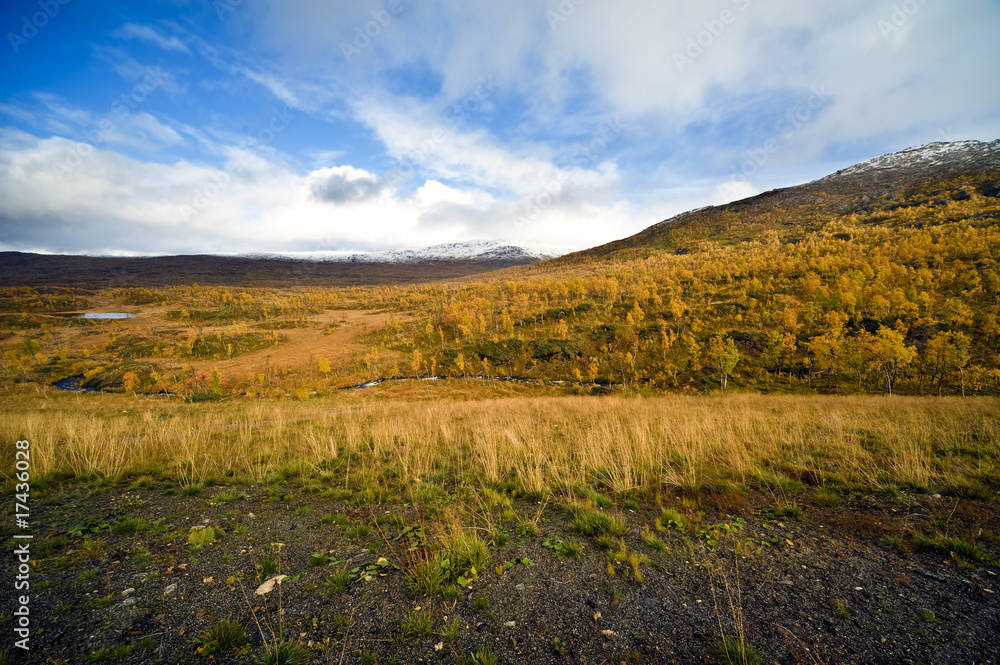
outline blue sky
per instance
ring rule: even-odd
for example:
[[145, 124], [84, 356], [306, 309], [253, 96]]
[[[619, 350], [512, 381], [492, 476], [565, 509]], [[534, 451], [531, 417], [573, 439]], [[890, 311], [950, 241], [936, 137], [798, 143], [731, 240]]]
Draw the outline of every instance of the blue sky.
[[649, 1], [641, 0], [357, 0], [243, 0], [114, 2], [75, 0], [7, 0], [0, 16], [0, 250], [104, 254], [373, 250], [492, 238], [575, 250], [624, 237], [679, 212], [808, 181], [876, 155], [932, 141], [1000, 138], [1000, 3], [995, 0], [816, 1], [764, 0]]

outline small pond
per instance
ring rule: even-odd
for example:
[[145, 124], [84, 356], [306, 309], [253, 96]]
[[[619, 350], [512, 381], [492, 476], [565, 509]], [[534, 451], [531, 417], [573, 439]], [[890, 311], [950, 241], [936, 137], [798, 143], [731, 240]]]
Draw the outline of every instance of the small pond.
[[78, 318], [89, 319], [125, 319], [134, 318], [135, 314], [112, 312], [88, 312], [79, 316]]
[[56, 381], [52, 384], [55, 388], [62, 391], [79, 392], [99, 392], [94, 389], [83, 387], [84, 375], [76, 375]]

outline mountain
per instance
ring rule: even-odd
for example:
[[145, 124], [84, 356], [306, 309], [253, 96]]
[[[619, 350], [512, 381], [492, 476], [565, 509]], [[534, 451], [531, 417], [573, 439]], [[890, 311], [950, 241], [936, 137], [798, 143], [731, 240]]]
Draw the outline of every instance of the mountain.
[[408, 284], [459, 278], [509, 267], [529, 264], [559, 255], [557, 250], [505, 242], [481, 240], [428, 247], [367, 253], [333, 252], [276, 253], [238, 256], [226, 255], [202, 255], [130, 257], [77, 256], [0, 252], [0, 282], [6, 286], [71, 286], [92, 289], [131, 286], [164, 286], [197, 283], [203, 285], [228, 286], [349, 286], [379, 284]]
[[703, 241], [731, 244], [754, 240], [766, 231], [774, 231], [782, 241], [794, 241], [820, 228], [833, 217], [855, 214], [870, 214], [877, 210], [892, 210], [904, 205], [913, 206], [935, 197], [943, 204], [952, 196], [960, 200], [973, 192], [990, 197], [1000, 196], [1000, 140], [990, 142], [968, 141], [948, 143], [931, 143], [874, 158], [806, 184], [769, 191], [753, 197], [719, 206], [711, 206], [683, 213], [654, 225], [630, 237], [555, 259], [558, 265], [599, 258], [639, 258], [661, 250], [683, 253]]
[[446, 261], [477, 261], [500, 262], [518, 265], [556, 257], [568, 252], [540, 246], [513, 243], [502, 240], [474, 240], [465, 242], [441, 244], [417, 249], [403, 249], [372, 252], [344, 252], [328, 251], [271, 253], [263, 255], [249, 255], [264, 258], [357, 263], [420, 263]]

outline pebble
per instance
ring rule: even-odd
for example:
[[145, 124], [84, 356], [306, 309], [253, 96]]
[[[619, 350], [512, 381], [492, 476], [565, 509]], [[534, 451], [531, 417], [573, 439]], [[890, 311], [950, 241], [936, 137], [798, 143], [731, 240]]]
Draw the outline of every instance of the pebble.
[[177, 584], [172, 584], [168, 586], [164, 589], [163, 595], [165, 596], [169, 596], [173, 594], [176, 590], [177, 588]]
[[121, 594], [123, 597], [127, 597], [133, 593], [135, 592], [135, 588], [130, 587], [122, 591]]
[[506, 628], [511, 628], [515, 627], [516, 623], [515, 621], [508, 621], [504, 624]]
[[123, 601], [123, 606], [132, 606], [136, 604], [136, 600], [133, 598], [128, 598]]
[[515, 588], [517, 591], [524, 591], [525, 589], [525, 585], [522, 583], [520, 583], [516, 585]]

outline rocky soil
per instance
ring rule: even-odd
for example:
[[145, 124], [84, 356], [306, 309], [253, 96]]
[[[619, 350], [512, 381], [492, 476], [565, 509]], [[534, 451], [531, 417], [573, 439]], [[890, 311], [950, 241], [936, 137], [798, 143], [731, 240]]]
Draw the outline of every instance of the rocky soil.
[[[284, 481], [254, 486], [211, 486], [198, 493], [147, 478], [104, 487], [70, 480], [37, 488], [33, 515], [30, 652], [13, 648], [13, 597], [5, 594], [3, 621], [8, 663], [214, 663], [256, 662], [279, 634], [308, 648], [308, 663], [727, 663], [717, 649], [724, 633], [753, 646], [765, 663], [1000, 663], [1000, 518], [997, 501], [926, 495], [871, 496], [808, 490], [795, 496], [682, 493], [597, 509], [625, 516], [627, 535], [602, 541], [574, 531], [572, 517], [558, 499], [540, 503], [518, 498], [490, 509], [470, 492], [443, 493], [419, 506], [355, 504], [349, 491]], [[450, 581], [443, 598], [409, 590], [406, 575], [456, 516], [491, 544], [489, 563], [464, 588]], [[227, 617], [243, 625], [249, 640], [244, 648], [207, 656], [198, 638]], [[15, 561], [10, 552], [3, 557], [3, 579], [13, 580]], [[256, 594], [261, 584], [281, 574], [289, 576], [265, 594]], [[661, 506], [675, 508], [683, 524], [661, 520]]]

